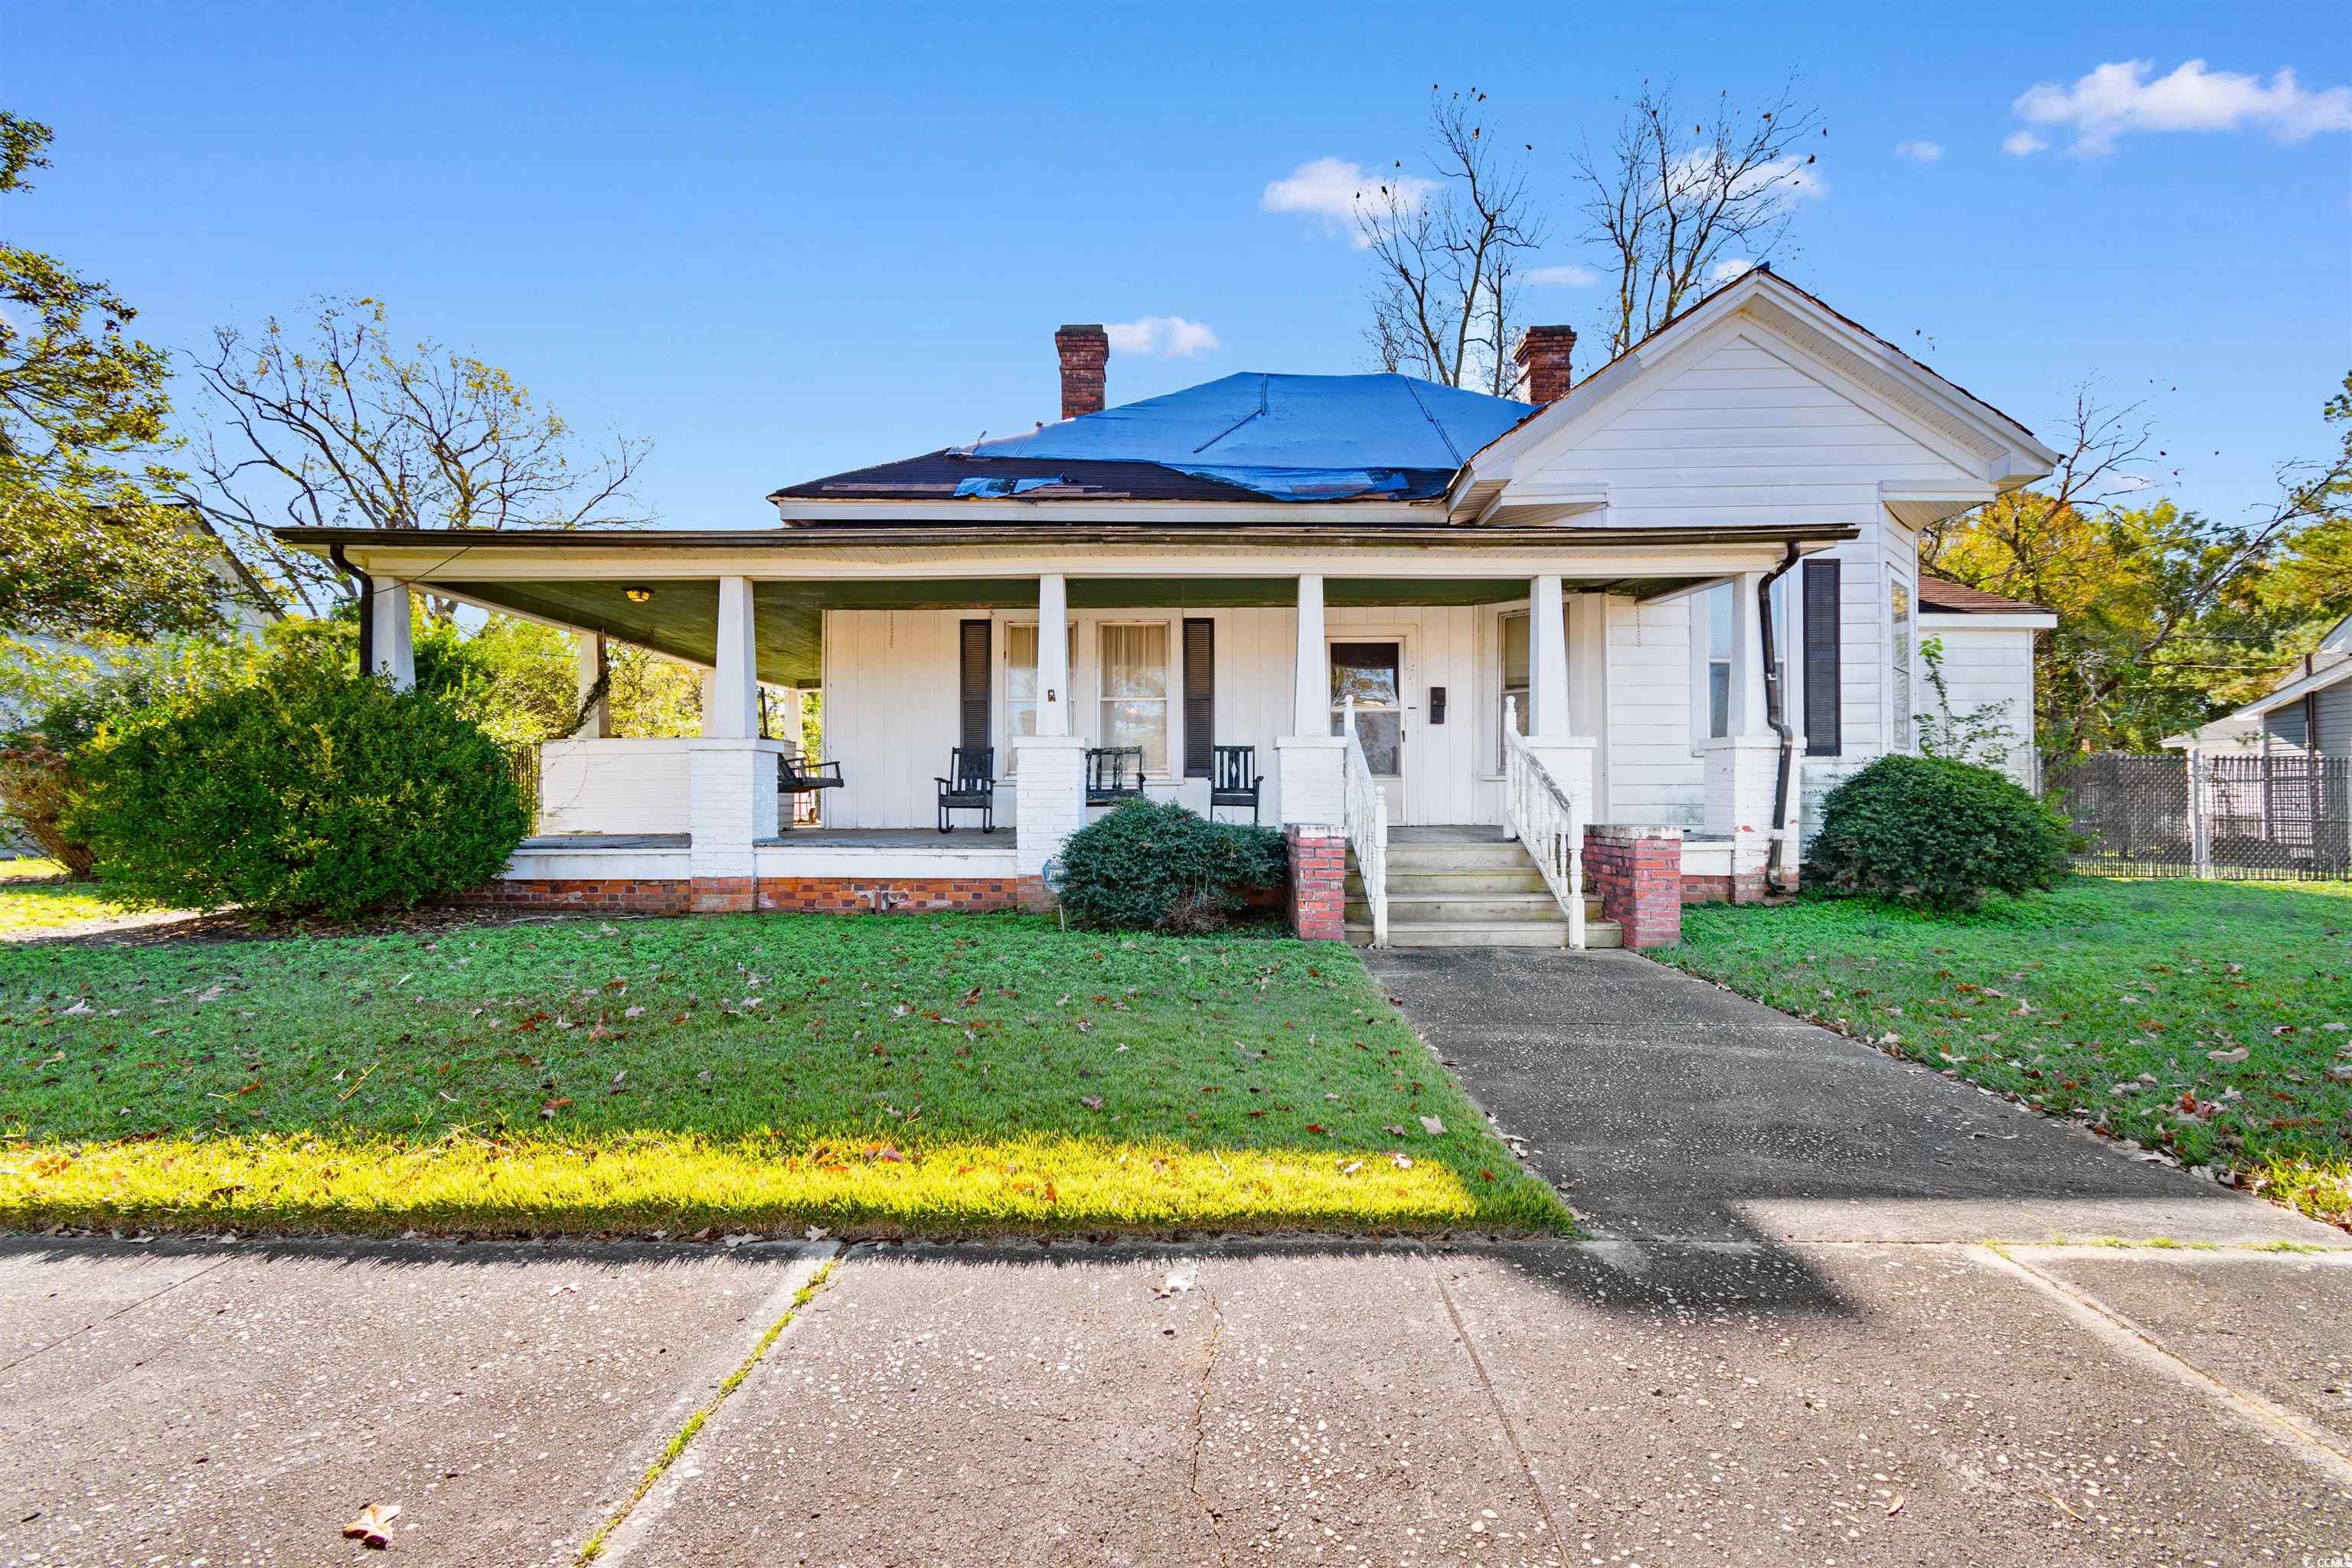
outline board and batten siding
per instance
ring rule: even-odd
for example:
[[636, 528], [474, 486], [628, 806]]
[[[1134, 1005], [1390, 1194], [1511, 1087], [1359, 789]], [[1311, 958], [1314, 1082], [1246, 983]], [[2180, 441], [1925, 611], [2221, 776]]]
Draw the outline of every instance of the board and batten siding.
[[[992, 622], [992, 729], [998, 752], [999, 823], [1009, 822], [1018, 779], [1011, 776], [1005, 700], [1005, 626], [1034, 620], [1018, 611], [828, 611], [824, 622], [824, 753], [842, 763], [845, 786], [822, 799], [827, 826], [845, 828], [921, 826], [934, 820], [935, 775], [944, 772], [959, 727], [959, 623], [985, 615]], [[1498, 606], [1330, 607], [1325, 616], [1328, 640], [1401, 640], [1406, 718], [1406, 773], [1397, 807], [1402, 820], [1418, 823], [1495, 822], [1500, 817]], [[1265, 784], [1263, 822], [1280, 822], [1274, 742], [1291, 729], [1296, 614], [1291, 608], [1187, 608], [1076, 612], [1072, 616], [1071, 701], [1075, 730], [1097, 740], [1100, 629], [1103, 625], [1158, 621], [1169, 625], [1171, 664], [1169, 771], [1147, 778], [1147, 792], [1205, 811], [1208, 780], [1181, 777], [1184, 717], [1175, 667], [1183, 619], [1214, 622], [1215, 743], [1254, 745]], [[1447, 721], [1429, 723], [1428, 691], [1434, 685], [1448, 689]]]

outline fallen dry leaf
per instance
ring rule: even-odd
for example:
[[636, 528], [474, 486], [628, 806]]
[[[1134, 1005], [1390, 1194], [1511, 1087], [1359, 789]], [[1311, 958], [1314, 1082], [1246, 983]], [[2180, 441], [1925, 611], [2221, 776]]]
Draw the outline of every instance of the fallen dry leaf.
[[372, 1503], [363, 1508], [356, 1517], [341, 1529], [343, 1537], [361, 1540], [365, 1547], [383, 1551], [390, 1545], [386, 1527], [402, 1511], [400, 1503]]
[[1425, 1132], [1432, 1136], [1443, 1136], [1445, 1131], [1443, 1121], [1438, 1116], [1422, 1116], [1419, 1121]]
[[2231, 1050], [2218, 1050], [2206, 1053], [2210, 1060], [2218, 1063], [2237, 1063], [2246, 1061], [2250, 1055], [2250, 1047], [2241, 1047]]
[[1160, 1283], [1154, 1286], [1155, 1296], [1164, 1300], [1187, 1292], [1192, 1288], [1196, 1275], [1196, 1265], [1185, 1264], [1171, 1269]]

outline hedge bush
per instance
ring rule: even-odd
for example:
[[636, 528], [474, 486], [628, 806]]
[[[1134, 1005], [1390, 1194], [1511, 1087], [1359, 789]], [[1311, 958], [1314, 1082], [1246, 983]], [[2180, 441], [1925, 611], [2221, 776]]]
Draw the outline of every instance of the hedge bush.
[[1806, 880], [1821, 891], [1885, 896], [1935, 909], [1973, 909], [1989, 891], [2016, 894], [2049, 887], [2066, 871], [2074, 835], [2067, 823], [2031, 794], [1990, 768], [1942, 758], [1893, 754], [1881, 758], [1832, 791], [1826, 800], [1822, 828], [1812, 846]]
[[427, 693], [397, 693], [382, 679], [360, 679], [328, 659], [298, 658], [275, 662], [249, 684], [202, 693], [179, 705], [146, 710], [102, 730], [74, 764], [81, 796], [67, 825], [93, 847], [112, 894], [131, 904], [209, 910], [235, 906], [270, 915], [319, 914], [338, 918], [446, 895], [495, 877], [529, 827], [529, 816], [499, 748], [480, 729]]
[[1278, 895], [1286, 884], [1287, 860], [1284, 837], [1272, 828], [1212, 822], [1176, 804], [1130, 800], [1071, 837], [1060, 858], [1060, 901], [1068, 915], [1084, 925], [1195, 932], [1220, 929], [1252, 905], [1254, 896]]

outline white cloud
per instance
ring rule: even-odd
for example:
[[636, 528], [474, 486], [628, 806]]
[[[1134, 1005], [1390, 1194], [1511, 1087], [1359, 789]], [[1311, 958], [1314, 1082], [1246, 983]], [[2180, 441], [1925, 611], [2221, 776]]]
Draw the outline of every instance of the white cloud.
[[2054, 83], [2035, 84], [2015, 100], [2014, 112], [2031, 124], [2069, 127], [2074, 137], [2070, 153], [2095, 157], [2111, 152], [2119, 135], [2134, 132], [2222, 132], [2258, 127], [2277, 142], [2298, 144], [2321, 132], [2352, 130], [2352, 87], [2305, 89], [2292, 69], [2281, 69], [2265, 83], [2256, 75], [2209, 70], [2203, 59], [2190, 59], [2164, 77], [2149, 80], [2150, 60], [2105, 62], [2069, 87]]
[[1924, 140], [1906, 140], [1897, 143], [1894, 149], [1897, 156], [1918, 163], [1932, 163], [1943, 157], [1944, 149], [1938, 142]]
[[2043, 150], [2048, 146], [2047, 141], [2034, 132], [2021, 130], [2011, 133], [2001, 142], [2002, 152], [2013, 156], [2028, 156]]
[[1385, 205], [1382, 188], [1392, 194], [1397, 205], [1406, 212], [1417, 210], [1433, 188], [1435, 182], [1394, 172], [1376, 176], [1353, 161], [1325, 157], [1300, 163], [1288, 175], [1267, 183], [1261, 196], [1261, 207], [1269, 212], [1293, 213], [1322, 218], [1328, 229], [1346, 233], [1359, 249], [1369, 245], [1358, 220], [1359, 212], [1368, 207], [1377, 210]]
[[[1824, 177], [1809, 159], [1791, 154], [1752, 168], [1734, 183], [1735, 194], [1745, 195], [1769, 185], [1790, 196], [1816, 200], [1825, 198], [1830, 189]], [[1678, 191], [1706, 190], [1720, 182], [1715, 171], [1713, 156], [1706, 148], [1695, 148], [1675, 163], [1673, 174]]]
[[1707, 272], [1709, 281], [1719, 284], [1733, 280], [1753, 269], [1755, 263], [1747, 258], [1733, 258], [1717, 261]]
[[1195, 358], [1223, 347], [1214, 331], [1207, 325], [1173, 315], [1143, 317], [1130, 321], [1108, 323], [1105, 329], [1112, 352], [1124, 355], [1176, 359]]
[[1537, 287], [1586, 287], [1597, 282], [1600, 276], [1593, 269], [1579, 265], [1566, 264], [1535, 268], [1525, 275], [1526, 281]]

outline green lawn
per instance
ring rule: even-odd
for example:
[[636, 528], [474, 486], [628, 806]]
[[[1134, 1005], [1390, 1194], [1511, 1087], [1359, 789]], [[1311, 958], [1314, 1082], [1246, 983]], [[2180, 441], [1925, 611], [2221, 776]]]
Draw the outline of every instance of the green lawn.
[[59, 863], [45, 859], [26, 858], [0, 862], [0, 938], [59, 929], [121, 915], [126, 910], [104, 896], [97, 883], [69, 879]]
[[2324, 1219], [2352, 1226], [2352, 1083], [2331, 1078], [2330, 1068], [2352, 1061], [2352, 885], [2073, 879], [2050, 894], [1994, 901], [1977, 915], [1937, 918], [1874, 902], [1811, 898], [1780, 908], [1696, 907], [1685, 910], [1683, 945], [1650, 955], [1788, 1012], [1833, 1026], [1980, 1085], [2100, 1123], [2119, 1136], [2237, 1173], [2247, 1184]]
[[565, 920], [432, 933], [177, 942], [142, 946], [0, 945], [0, 1225], [624, 1233], [825, 1228], [856, 1235], [1139, 1232], [1213, 1228], [1563, 1231], [1570, 1218], [1549, 1188], [1523, 1172], [1346, 948], [1272, 939], [1192, 940], [1075, 933], [1027, 917], [758, 917], [651, 921]]

